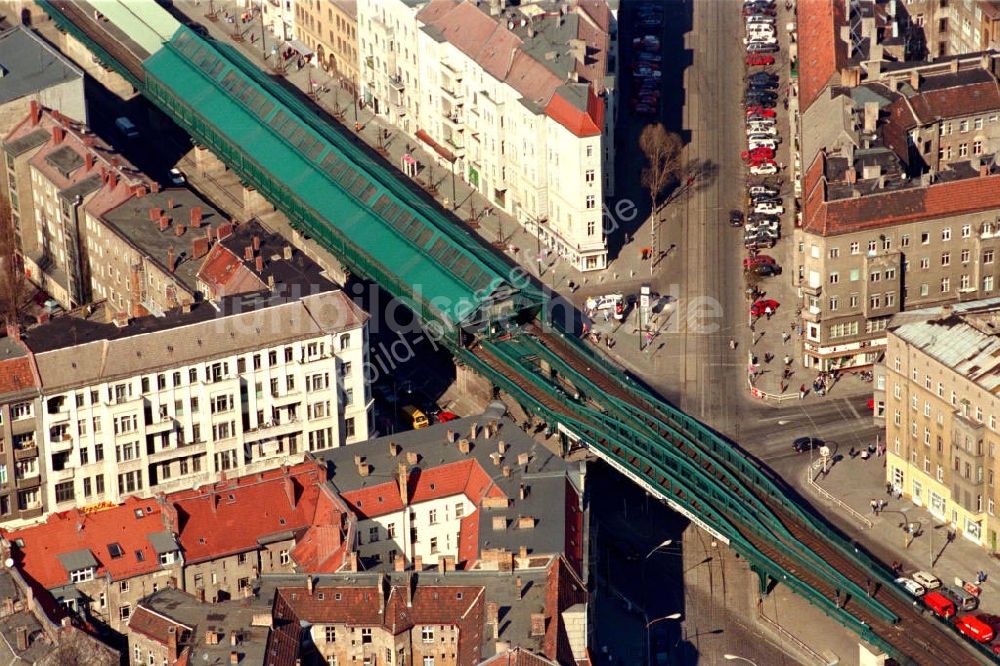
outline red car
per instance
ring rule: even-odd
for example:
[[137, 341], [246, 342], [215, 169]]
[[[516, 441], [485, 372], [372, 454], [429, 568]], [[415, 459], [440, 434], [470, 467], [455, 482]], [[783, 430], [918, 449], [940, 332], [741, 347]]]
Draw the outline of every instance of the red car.
[[772, 55], [759, 53], [755, 53], [746, 55], [746, 64], [749, 66], [769, 66], [775, 64], [775, 59]]
[[750, 312], [751, 316], [757, 317], [769, 314], [773, 314], [779, 308], [779, 303], [772, 299], [762, 299], [753, 303], [750, 308]]
[[437, 416], [437, 421], [440, 423], [444, 423], [460, 418], [453, 413], [449, 411], [441, 411]]
[[759, 162], [765, 160], [773, 160], [775, 153], [774, 149], [766, 147], [760, 147], [750, 150], [741, 152], [741, 158], [746, 162]]
[[761, 106], [749, 106], [746, 110], [746, 116], [760, 116], [766, 118], [776, 118], [776, 113], [773, 108], [765, 108]]
[[758, 256], [743, 258], [743, 268], [750, 268], [759, 265], [767, 264], [768, 265], [774, 265], [777, 263], [775, 259], [767, 255], [756, 255]]

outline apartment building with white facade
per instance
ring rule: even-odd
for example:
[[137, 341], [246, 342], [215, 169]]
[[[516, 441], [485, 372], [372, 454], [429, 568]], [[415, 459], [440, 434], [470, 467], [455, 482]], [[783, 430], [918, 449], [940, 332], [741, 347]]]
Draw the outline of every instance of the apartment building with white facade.
[[431, 2], [359, 0], [358, 15], [361, 84], [364, 101], [412, 137], [428, 146], [445, 166], [536, 235], [545, 249], [562, 257], [582, 271], [607, 268], [607, 250], [602, 220], [603, 200], [613, 189], [614, 76], [608, 67], [616, 26], [605, 1], [583, 0], [570, 3], [526, 3], [518, 7], [506, 7], [504, 2], [482, 3], [435, 0]]
[[28, 331], [23, 338], [37, 367], [41, 392], [40, 461], [46, 483], [41, 487], [47, 512], [108, 502], [118, 503], [128, 495], [166, 492], [214, 481], [222, 476], [252, 473], [300, 459], [303, 451], [317, 451], [367, 439], [372, 405], [363, 369], [367, 358], [367, 316], [340, 291], [327, 291], [298, 298], [299, 294], [227, 299], [217, 306], [207, 301], [154, 317], [112, 324], [62, 317]]

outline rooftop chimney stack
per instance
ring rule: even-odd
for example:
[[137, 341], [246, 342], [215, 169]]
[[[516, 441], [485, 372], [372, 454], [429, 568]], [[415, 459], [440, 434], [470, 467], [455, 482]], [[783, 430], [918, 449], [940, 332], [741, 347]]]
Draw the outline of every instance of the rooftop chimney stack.
[[292, 259], [293, 253], [292, 247], [289, 245], [285, 245], [283, 248], [283, 256], [284, 260], [289, 261]]
[[178, 237], [182, 236], [185, 232], [186, 228], [184, 225], [175, 225], [175, 235]]
[[190, 208], [190, 216], [189, 220], [191, 228], [199, 228], [201, 224], [202, 216], [203, 212], [201, 207], [196, 207]]
[[312, 597], [314, 590], [314, 578], [310, 575], [306, 577], [306, 586], [308, 595]]
[[536, 637], [545, 636], [545, 615], [542, 613], [532, 613], [530, 617], [530, 624], [531, 628], [530, 635]]
[[260, 274], [263, 272], [264, 265], [263, 262], [264, 260], [262, 256], [258, 255], [255, 259], [255, 268], [257, 273]]
[[170, 225], [170, 217], [162, 214], [159, 218], [159, 228], [161, 232], [167, 230]]
[[30, 103], [30, 110], [31, 126], [37, 126], [40, 121], [42, 113], [42, 109], [40, 105], [37, 101], [33, 100]]
[[401, 554], [397, 554], [394, 559], [394, 571], [401, 572], [405, 570], [405, 557]]
[[260, 250], [261, 241], [259, 235], [253, 235], [252, 242], [253, 248], [255, 252]]
[[172, 210], [175, 206], [175, 203], [173, 198], [168, 198], [167, 203], [166, 205], [168, 210]]
[[247, 245], [244, 249], [244, 260], [249, 262], [253, 260], [254, 256], [254, 252], [252, 246]]
[[405, 463], [399, 462], [397, 468], [397, 477], [401, 499], [404, 506], [408, 505], [408, 469]]
[[175, 254], [173, 246], [169, 246], [167, 254], [167, 267], [169, 272], [173, 273], [175, 269]]
[[95, 158], [94, 153], [88, 152], [85, 156], [85, 170], [89, 172], [93, 168], [95, 164]]
[[910, 76], [910, 83], [911, 87], [915, 90], [920, 90], [920, 85], [921, 77], [918, 71], [911, 71]]
[[413, 568], [415, 572], [421, 572], [423, 569], [422, 555], [415, 555], [413, 558]]
[[28, 650], [28, 628], [25, 626], [18, 626], [16, 629], [16, 643], [18, 651], [21, 652]]
[[61, 144], [65, 136], [65, 129], [61, 126], [54, 126], [51, 131], [54, 144]]

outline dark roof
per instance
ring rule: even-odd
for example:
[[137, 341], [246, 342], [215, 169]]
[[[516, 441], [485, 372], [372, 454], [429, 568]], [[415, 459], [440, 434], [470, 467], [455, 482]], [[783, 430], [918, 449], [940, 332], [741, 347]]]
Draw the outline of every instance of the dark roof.
[[69, 572], [92, 568], [96, 568], [99, 564], [89, 549], [81, 549], [64, 553], [58, 554], [57, 557], [67, 572]]
[[49, 46], [40, 38], [25, 27], [19, 25], [0, 33], [0, 67], [3, 71], [3, 84], [0, 88], [0, 104], [4, 103], [37, 93], [50, 87], [76, 79], [83, 79], [83, 73], [57, 51]]
[[16, 156], [34, 148], [44, 145], [51, 138], [51, 134], [43, 128], [40, 128], [16, 139], [4, 142], [5, 149], [12, 154]]
[[72, 172], [84, 164], [84, 159], [74, 150], [67, 145], [63, 145], [47, 154], [44, 159], [51, 166], [59, 171], [64, 177], [68, 178]]

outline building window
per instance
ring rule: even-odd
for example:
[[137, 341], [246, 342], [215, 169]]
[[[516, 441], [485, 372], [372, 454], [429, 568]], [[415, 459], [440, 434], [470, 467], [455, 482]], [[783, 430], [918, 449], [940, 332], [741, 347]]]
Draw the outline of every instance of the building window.
[[325, 638], [325, 642], [332, 643], [336, 642], [336, 627], [332, 626], [326, 626], [324, 630]]
[[958, 151], [959, 157], [968, 157], [968, 143], [960, 143], [958, 146]]
[[992, 291], [994, 288], [994, 276], [985, 276], [983, 279], [983, 291]]
[[438, 552], [438, 537], [430, 537], [430, 551], [433, 555]]
[[289, 551], [287, 549], [279, 551], [279, 562], [282, 566], [290, 564], [290, 556]]
[[950, 266], [950, 252], [945, 252], [941, 254], [941, 266]]
[[434, 640], [434, 626], [423, 626], [421, 630], [421, 638], [424, 643], [432, 643]]
[[388, 523], [386, 526], [387, 534], [388, 539], [396, 539], [396, 527], [395, 523]]
[[379, 541], [379, 530], [378, 526], [373, 526], [369, 528], [369, 540], [368, 538], [369, 543], [375, 543]]
[[839, 273], [835, 272], [831, 272], [829, 275], [829, 280], [830, 284], [837, 284], [839, 281]]
[[462, 518], [464, 515], [464, 505], [461, 501], [455, 504], [455, 518]]
[[74, 584], [93, 580], [94, 578], [95, 571], [93, 567], [77, 570], [70, 572], [70, 581]]
[[56, 502], [58, 503], [70, 501], [74, 499], [74, 484], [72, 480], [64, 482], [58, 483], [55, 486], [55, 492]]
[[429, 524], [433, 525], [437, 523], [437, 512], [435, 509], [431, 509], [428, 514]]
[[125, 604], [119, 608], [119, 614], [121, 622], [125, 623], [129, 620], [131, 613], [131, 604]]
[[961, 231], [961, 236], [964, 240], [971, 237], [971, 225], [967, 224], [962, 226]]
[[361, 644], [370, 644], [372, 641], [372, 629], [367, 627], [361, 629]]
[[355, 421], [354, 417], [350, 417], [345, 419], [345, 437], [349, 439], [355, 437]]
[[975, 140], [972, 145], [973, 149], [973, 155], [982, 155], [983, 151], [983, 142], [980, 140]]
[[423, 658], [423, 666], [435, 666], [435, 661], [434, 656], [429, 655], [425, 655]]
[[596, 204], [596, 200], [595, 195], [586, 195], [586, 209], [594, 209]]
[[585, 171], [585, 182], [588, 184], [593, 184], [595, 180], [595, 169], [589, 169]]

